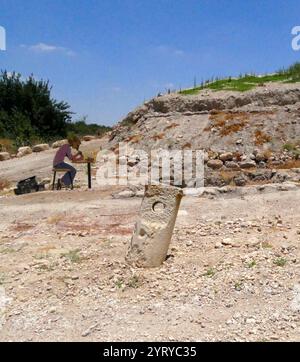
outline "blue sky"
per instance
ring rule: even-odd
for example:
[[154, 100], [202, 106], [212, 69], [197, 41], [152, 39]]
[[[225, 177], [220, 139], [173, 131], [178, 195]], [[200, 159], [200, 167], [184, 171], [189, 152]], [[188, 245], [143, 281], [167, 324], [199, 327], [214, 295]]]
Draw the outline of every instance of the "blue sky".
[[191, 87], [195, 75], [200, 83], [202, 77], [237, 75], [241, 72], [254, 71], [258, 73], [270, 72], [300, 60], [300, 52], [293, 51], [291, 47], [292, 36], [291, 29], [300, 23], [300, 0], [94, 0], [0, 0], [0, 23], [7, 31], [7, 50], [0, 52], [0, 68], [20, 72], [24, 77], [32, 73], [38, 78], [49, 79], [53, 87], [53, 96], [60, 100], [66, 100], [76, 114], [75, 119], [86, 114], [90, 122], [95, 122], [109, 125], [117, 122], [133, 108], [166, 88]]

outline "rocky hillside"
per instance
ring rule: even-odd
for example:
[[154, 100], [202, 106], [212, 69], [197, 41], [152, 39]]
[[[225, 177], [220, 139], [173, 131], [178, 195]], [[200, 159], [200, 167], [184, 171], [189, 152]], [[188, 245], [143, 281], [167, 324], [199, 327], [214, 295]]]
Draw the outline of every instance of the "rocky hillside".
[[[294, 170], [300, 167], [300, 83], [287, 84], [281, 83], [265, 83], [252, 90], [244, 92], [203, 90], [196, 95], [172, 94], [166, 95], [152, 99], [126, 116], [113, 130], [106, 146], [115, 151], [119, 142], [129, 142], [134, 148], [147, 150], [156, 149], [201, 149], [206, 151], [206, 184], [221, 186], [232, 183], [241, 186], [249, 182], [266, 181], [276, 182], [292, 178], [295, 181], [299, 181], [299, 174], [292, 174]], [[274, 169], [293, 170], [287, 175], [283, 175]]]

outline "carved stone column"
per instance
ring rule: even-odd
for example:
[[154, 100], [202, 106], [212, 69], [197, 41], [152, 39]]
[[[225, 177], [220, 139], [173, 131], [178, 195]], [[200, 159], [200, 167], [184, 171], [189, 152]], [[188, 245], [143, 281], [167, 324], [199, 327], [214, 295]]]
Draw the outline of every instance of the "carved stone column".
[[153, 185], [146, 186], [145, 193], [142, 203], [140, 213], [140, 219], [136, 224], [127, 255], [125, 260], [130, 264], [139, 267], [158, 267], [165, 261], [176, 221], [178, 211], [183, 193], [181, 189], [173, 186]]

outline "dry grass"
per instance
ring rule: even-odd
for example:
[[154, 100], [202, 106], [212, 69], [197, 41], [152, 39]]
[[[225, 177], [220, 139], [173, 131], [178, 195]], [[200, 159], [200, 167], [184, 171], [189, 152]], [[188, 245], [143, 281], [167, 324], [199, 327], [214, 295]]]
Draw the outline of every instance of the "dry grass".
[[263, 154], [266, 160], [270, 158], [273, 154], [273, 152], [271, 150], [267, 149], [268, 150], [264, 150]]
[[222, 179], [223, 179], [226, 184], [226, 185], [230, 185], [230, 184], [234, 185], [234, 183], [233, 179], [238, 173], [238, 171], [233, 171], [235, 170], [230, 171], [226, 170], [221, 170], [219, 174]]
[[127, 139], [126, 138], [126, 142], [128, 142], [134, 144], [135, 144], [141, 141], [142, 140], [142, 136], [140, 135], [134, 135], [132, 136]]
[[285, 163], [278, 165], [270, 165], [269, 164], [270, 168], [279, 169], [285, 169], [300, 168], [300, 159], [295, 159], [297, 160], [290, 160], [285, 162]]
[[172, 124], [165, 127], [164, 130], [164, 131], [178, 127], [179, 125], [175, 123], [172, 123]]
[[242, 159], [243, 154], [237, 151], [233, 153], [233, 158], [236, 159], [237, 162], [240, 162]]
[[187, 149], [185, 148], [190, 149], [191, 149], [192, 145], [191, 147], [191, 143], [187, 142], [189, 143], [187, 143], [183, 145], [183, 149]]
[[256, 130], [255, 133], [255, 144], [258, 146], [262, 145], [271, 141], [272, 138], [271, 137], [260, 130]]
[[14, 144], [12, 140], [2, 138], [1, 140], [0, 138], [0, 152], [7, 152], [11, 154], [13, 154], [17, 152], [16, 146]]
[[245, 127], [246, 123], [247, 122], [242, 121], [238, 121], [237, 123], [227, 125], [220, 131], [220, 135], [223, 136], [227, 136], [233, 133], [237, 133], [238, 132]]
[[27, 231], [33, 228], [34, 228], [35, 225], [26, 223], [23, 223], [21, 222], [16, 224], [11, 227], [11, 230], [18, 232], [22, 232]]
[[[220, 136], [227, 136], [238, 132], [244, 128], [248, 124], [250, 117], [255, 117], [256, 115], [261, 116], [269, 116], [275, 113], [271, 111], [261, 112], [257, 111], [253, 112], [230, 112], [218, 111], [214, 110], [216, 111], [211, 111], [209, 119], [210, 119], [210, 124], [203, 130], [207, 131], [211, 131], [212, 128], [218, 128]], [[258, 135], [258, 139], [257, 141], [260, 145], [264, 143], [268, 142], [268, 136]]]
[[163, 133], [159, 133], [153, 136], [152, 137], [153, 140], [156, 141], [163, 139], [165, 136], [165, 134]]
[[247, 112], [211, 112], [209, 119], [210, 119], [210, 125], [205, 128], [204, 131], [209, 131], [213, 128], [219, 129], [219, 134], [222, 136], [227, 136], [233, 133], [237, 133], [247, 125], [249, 116]]
[[81, 249], [73, 249], [75, 250], [71, 250], [67, 253], [65, 253], [61, 254], [61, 256], [69, 260], [70, 262], [75, 263], [79, 263], [84, 259], [80, 256], [79, 252], [80, 254]]

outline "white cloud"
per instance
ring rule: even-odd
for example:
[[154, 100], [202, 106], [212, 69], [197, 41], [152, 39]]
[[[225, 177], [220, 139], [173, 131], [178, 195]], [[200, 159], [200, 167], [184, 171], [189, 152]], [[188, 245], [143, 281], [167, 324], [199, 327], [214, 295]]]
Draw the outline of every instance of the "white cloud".
[[76, 54], [75, 52], [68, 48], [42, 43], [42, 42], [37, 44], [28, 46], [23, 44], [20, 46], [23, 48], [25, 48], [36, 53], [58, 53], [69, 56], [75, 56]]
[[155, 46], [154, 50], [157, 54], [158, 53], [165, 55], [176, 56], [180, 57], [185, 55], [185, 53], [183, 50], [169, 46], [164, 45], [160, 45], [156, 47]]
[[180, 50], [181, 49], [176, 49], [175, 51], [174, 49], [174, 54], [180, 56], [181, 56], [185, 55], [184, 51]]

